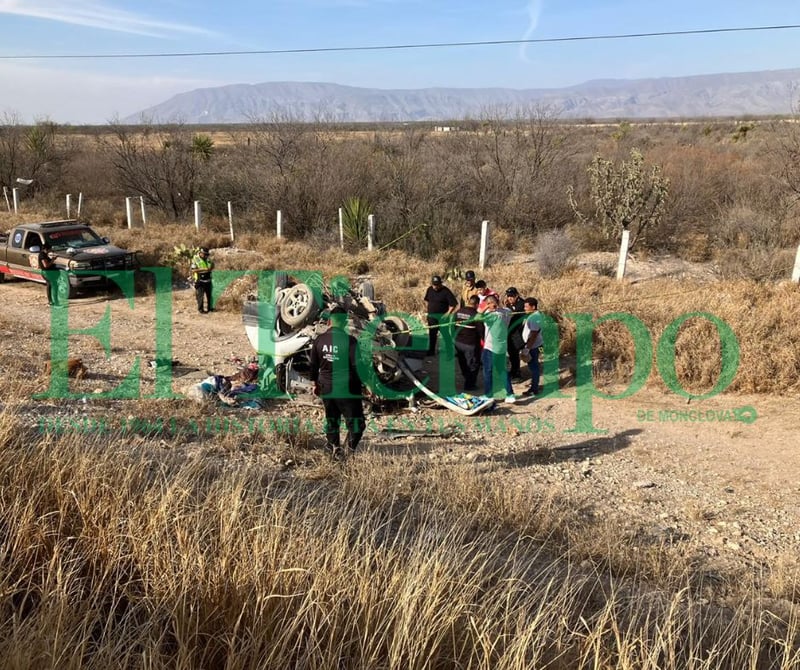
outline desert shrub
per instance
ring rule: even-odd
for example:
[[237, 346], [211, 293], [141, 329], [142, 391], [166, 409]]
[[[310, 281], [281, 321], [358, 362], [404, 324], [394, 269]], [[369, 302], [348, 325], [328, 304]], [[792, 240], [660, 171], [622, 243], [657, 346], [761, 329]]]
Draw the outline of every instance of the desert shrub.
[[797, 238], [796, 222], [787, 219], [779, 220], [774, 218], [762, 211], [756, 211], [746, 204], [737, 204], [727, 209], [721, 213], [714, 228], [715, 239], [720, 247], [725, 248], [743, 249], [756, 247], [775, 249], [793, 244]]
[[712, 255], [712, 241], [707, 233], [703, 232], [690, 232], [683, 236], [681, 243], [677, 245], [675, 251], [683, 259], [694, 262], [704, 262], [709, 260]]
[[769, 281], [787, 279], [791, 276], [796, 251], [785, 249], [776, 249], [761, 245], [745, 249], [729, 249], [720, 251], [716, 262], [718, 275], [724, 280], [745, 279], [751, 279], [761, 281]]
[[536, 265], [541, 276], [547, 278], [556, 277], [574, 265], [576, 250], [576, 244], [567, 231], [563, 229], [558, 229], [540, 233], [537, 238], [534, 254]]

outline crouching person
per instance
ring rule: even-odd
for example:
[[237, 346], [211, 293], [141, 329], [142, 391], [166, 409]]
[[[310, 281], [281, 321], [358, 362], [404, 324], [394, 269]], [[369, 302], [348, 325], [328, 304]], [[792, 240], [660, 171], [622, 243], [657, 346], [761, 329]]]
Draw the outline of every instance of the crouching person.
[[329, 328], [315, 339], [311, 352], [311, 379], [314, 383], [314, 392], [321, 397], [325, 411], [325, 421], [326, 447], [337, 461], [344, 458], [345, 452], [340, 443], [340, 424], [343, 419], [347, 429], [347, 448], [351, 454], [356, 450], [365, 429], [365, 420], [362, 403], [361, 383], [357, 369], [357, 340], [347, 333], [347, 315], [343, 308], [335, 306], [322, 318], [327, 320]]

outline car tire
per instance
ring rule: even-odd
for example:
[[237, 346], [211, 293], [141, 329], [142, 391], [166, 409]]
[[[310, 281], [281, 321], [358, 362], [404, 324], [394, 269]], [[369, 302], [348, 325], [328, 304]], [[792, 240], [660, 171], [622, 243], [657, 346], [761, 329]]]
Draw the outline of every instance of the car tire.
[[369, 281], [363, 281], [360, 286], [360, 292], [362, 296], [367, 298], [370, 300], [375, 300], [375, 294], [374, 285]]
[[296, 285], [291, 288], [286, 290], [285, 294], [280, 303], [280, 315], [282, 320], [288, 325], [293, 328], [299, 328], [305, 325], [318, 315], [320, 308], [316, 301], [314, 294], [310, 287], [302, 283]]
[[391, 334], [393, 340], [396, 347], [408, 347], [411, 341], [411, 336], [408, 324], [401, 318], [397, 316], [389, 316], [383, 319], [383, 323], [386, 328]]

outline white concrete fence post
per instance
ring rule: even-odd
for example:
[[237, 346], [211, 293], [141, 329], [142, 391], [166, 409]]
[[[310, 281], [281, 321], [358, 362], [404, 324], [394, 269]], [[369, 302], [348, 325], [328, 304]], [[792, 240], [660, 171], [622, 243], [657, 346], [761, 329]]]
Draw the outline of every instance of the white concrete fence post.
[[71, 215], [71, 194], [66, 194], [66, 218], [69, 219]]
[[375, 219], [373, 214], [369, 214], [368, 217], [367, 244], [368, 251], [372, 251], [373, 249], [375, 238]]
[[83, 200], [83, 196], [82, 192], [79, 192], [78, 197], [77, 213], [77, 217], [80, 218], [81, 214]]
[[235, 241], [234, 240], [233, 213], [232, 202], [228, 201], [227, 204], [229, 224], [230, 238], [231, 242]]
[[200, 229], [202, 215], [200, 201], [194, 201], [194, 216], [196, 231]]
[[343, 212], [343, 208], [340, 207], [338, 210], [339, 230], [340, 247], [343, 251], [344, 247], [344, 235]]
[[146, 211], [144, 197], [140, 195], [140, 205], [142, 221], [142, 226], [146, 228]]
[[792, 281], [796, 283], [800, 283], [800, 246], [799, 244], [797, 251], [794, 265], [792, 275]]
[[479, 269], [484, 270], [486, 266], [487, 262], [489, 235], [489, 220], [483, 220], [481, 226], [480, 250], [479, 255]]
[[127, 225], [128, 229], [132, 229], [133, 225], [132, 199], [132, 198], [127, 196], [125, 199], [126, 205], [126, 209]]
[[3, 186], [3, 193], [7, 207], [8, 211], [11, 212], [11, 206], [8, 195], [8, 190], [6, 186]]
[[627, 228], [623, 229], [617, 268], [616, 279], [620, 282], [623, 278], [625, 273], [628, 251], [630, 232]]
[[276, 237], [280, 240], [283, 236], [283, 219], [281, 210], [277, 210], [276, 219]]
[[17, 189], [16, 187], [12, 189], [13, 209], [15, 216], [18, 212], [18, 206], [19, 202], [18, 197], [18, 187]]

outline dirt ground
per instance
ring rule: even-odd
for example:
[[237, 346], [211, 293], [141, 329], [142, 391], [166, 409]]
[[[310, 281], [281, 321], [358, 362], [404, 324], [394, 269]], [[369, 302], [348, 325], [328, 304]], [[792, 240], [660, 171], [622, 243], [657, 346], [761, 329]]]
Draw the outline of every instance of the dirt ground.
[[[574, 432], [577, 420], [574, 388], [563, 388], [561, 397], [539, 398], [499, 407], [480, 418], [463, 418], [444, 409], [423, 406], [391, 415], [374, 416], [362, 444], [365, 452], [401, 455], [436, 463], [473, 463], [505, 486], [523, 487], [544, 483], [556, 493], [584, 501], [584, 514], [619, 525], [621, 539], [644, 536], [705, 560], [710, 569], [744, 569], [766, 577], [778, 563], [784, 568], [800, 555], [800, 451], [798, 441], [799, 397], [724, 395], [696, 402], [649, 388], [620, 400], [595, 399], [593, 407], [595, 434]], [[73, 402], [91, 408], [93, 393], [112, 390], [130, 370], [137, 356], [141, 359], [142, 393], [152, 392], [154, 372], [146, 363], [154, 358], [156, 317], [153, 296], [136, 297], [132, 305], [124, 299], [98, 295], [73, 299], [67, 311], [70, 331], [93, 328], [107, 312], [111, 339], [108, 356], [95, 336], [75, 333], [69, 340], [70, 356], [80, 356], [90, 372], [84, 380], [72, 380], [70, 389], [86, 397]], [[230, 374], [237, 368], [232, 359], [253, 355], [240, 316], [229, 312], [197, 313], [191, 288], [174, 290], [171, 307], [172, 357], [179, 362], [173, 387], [177, 391], [209, 373]], [[23, 356], [43, 367], [49, 356], [51, 317], [43, 286], [24, 281], [7, 281], [0, 285], [4, 308], [0, 317], [4, 369], [12, 356]], [[259, 413], [285, 414], [288, 409], [319, 418], [322, 413], [306, 399], [276, 402]], [[26, 409], [34, 415], [45, 411], [46, 401], [31, 401]]]

